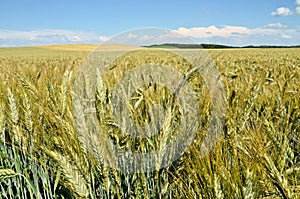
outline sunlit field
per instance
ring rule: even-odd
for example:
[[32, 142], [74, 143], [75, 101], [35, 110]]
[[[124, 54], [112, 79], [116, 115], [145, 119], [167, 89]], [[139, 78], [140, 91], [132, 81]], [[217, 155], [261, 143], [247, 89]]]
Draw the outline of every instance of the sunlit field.
[[[199, 126], [195, 140], [176, 161], [164, 168], [146, 173], [127, 173], [106, 166], [86, 147], [85, 142], [75, 126], [72, 93], [77, 73], [88, 53], [97, 46], [91, 45], [67, 45], [61, 46], [26, 47], [18, 48], [0, 48], [0, 198], [135, 198], [219, 198], [300, 198], [300, 49], [246, 49], [206, 50], [220, 72], [227, 100], [225, 122], [221, 130], [221, 134], [214, 148], [203, 158], [198, 153], [204, 136], [207, 132], [210, 124], [212, 103], [204, 81], [198, 74], [189, 79], [199, 103], [194, 105], [200, 111]], [[121, 133], [117, 127], [110, 125], [111, 103], [109, 97], [114, 84], [127, 71], [141, 64], [156, 63], [170, 66], [183, 74], [187, 73], [191, 67], [185, 60], [167, 51], [157, 49], [150, 52], [146, 50], [133, 51], [113, 62], [110, 69], [103, 76], [103, 87], [96, 92], [96, 107], [99, 123], [105, 134], [121, 149], [127, 149], [144, 153], [163, 147], [166, 139], [171, 139], [173, 135], [159, 134], [148, 139], [133, 139]], [[149, 122], [147, 110], [151, 101], [159, 102], [167, 107], [172, 96], [161, 86], [147, 85], [143, 91], [137, 91], [128, 103], [128, 108], [135, 122], [140, 124]], [[176, 109], [168, 115], [170, 119], [166, 120], [165, 126], [176, 129], [176, 121], [181, 117], [180, 110]], [[115, 46], [107, 49], [113, 52]], [[175, 107], [181, 105], [175, 101]]]

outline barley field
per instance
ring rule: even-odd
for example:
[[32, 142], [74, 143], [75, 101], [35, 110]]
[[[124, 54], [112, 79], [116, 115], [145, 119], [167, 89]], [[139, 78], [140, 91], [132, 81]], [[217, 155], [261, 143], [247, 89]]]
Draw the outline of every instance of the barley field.
[[[198, 132], [192, 143], [177, 160], [165, 167], [149, 172], [129, 173], [105, 166], [85, 143], [83, 137], [79, 134], [75, 125], [72, 102], [72, 93], [79, 70], [88, 54], [95, 46], [91, 45], [76, 46], [0, 48], [0, 198], [119, 198], [163, 198], [218, 198], [300, 198], [300, 49], [246, 49], [206, 50], [220, 72], [227, 102], [225, 120], [221, 131], [221, 135], [213, 149], [206, 155], [202, 157], [198, 154], [201, 143], [210, 123], [212, 103], [203, 79], [196, 75], [189, 79], [200, 104], [195, 105], [201, 113]], [[104, 74], [103, 88], [96, 91], [96, 108], [100, 126], [117, 147], [140, 152], [148, 152], [164, 146], [167, 134], [159, 134], [148, 139], [133, 139], [121, 134], [118, 128], [110, 124], [111, 102], [109, 98], [113, 86], [123, 73], [139, 64], [154, 63], [169, 65], [184, 75], [191, 67], [186, 61], [167, 52], [158, 49], [148, 52], [144, 50], [132, 52], [126, 56], [118, 58], [111, 65], [111, 70]], [[134, 121], [139, 124], [150, 122], [146, 111], [149, 101], [159, 101], [167, 107], [172, 96], [163, 87], [148, 85], [142, 92], [136, 92], [128, 104]], [[170, 115], [170, 126], [176, 130], [181, 115], [176, 101], [174, 110]]]

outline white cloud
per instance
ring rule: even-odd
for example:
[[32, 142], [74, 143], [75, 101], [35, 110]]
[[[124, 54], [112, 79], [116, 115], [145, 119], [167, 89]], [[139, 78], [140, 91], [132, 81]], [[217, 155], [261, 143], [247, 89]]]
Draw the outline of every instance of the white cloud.
[[296, 14], [300, 14], [300, 6], [298, 7], [296, 7]]
[[[217, 43], [222, 44], [243, 46], [244, 45], [298, 45], [300, 42], [300, 29], [286, 27], [286, 26], [280, 23], [276, 23], [274, 24], [270, 24], [260, 28], [249, 28], [241, 26], [224, 26], [216, 27], [218, 26], [200, 27], [195, 27], [189, 28], [181, 27], [174, 31], [187, 36], [191, 37], [200, 43]], [[288, 41], [285, 39], [289, 39]]]
[[279, 7], [281, 8], [277, 8], [276, 11], [271, 13], [271, 15], [276, 16], [288, 16], [293, 14], [291, 10], [289, 8], [283, 7]]
[[0, 41], [0, 46], [7, 46], [24, 45], [28, 46], [39, 45], [55, 44], [70, 43], [94, 43], [99, 42], [99, 38], [93, 33], [83, 32], [78, 32], [66, 30], [46, 30], [24, 31], [1, 31], [0, 29], [0, 38], [2, 38], [1, 43]]
[[107, 36], [99, 36], [99, 38], [101, 42], [105, 42], [109, 40], [111, 38]]
[[135, 46], [143, 46], [156, 44], [169, 43], [195, 43], [192, 39], [187, 37], [187, 36], [180, 34], [173, 30], [168, 30], [160, 28], [141, 28], [143, 29], [138, 29], [127, 32], [124, 32], [120, 34], [110, 38], [111, 39], [105, 42], [106, 43], [114, 43], [130, 45]]
[[282, 38], [287, 39], [291, 39], [292, 37], [292, 36], [284, 34], [282, 34]]
[[135, 34], [129, 33], [128, 36], [129, 39], [137, 38], [137, 35]]
[[300, 0], [295, 0], [295, 10], [293, 13], [289, 8], [285, 7], [281, 7], [276, 9], [276, 11], [271, 13], [271, 15], [276, 16], [287, 16], [300, 14]]
[[140, 38], [141, 41], [146, 40], [144, 41], [149, 40], [150, 40], [154, 38], [154, 36], [145, 34], [146, 35], [144, 35], [141, 37]]
[[251, 33], [250, 32], [250, 30], [245, 27], [239, 26], [224, 26], [220, 28], [219, 28], [215, 26], [211, 26], [207, 27], [201, 27], [187, 28], [181, 27], [175, 31], [177, 32], [177, 33], [188, 36], [196, 38], [203, 38], [222, 37], [227, 38], [233, 36], [237, 36], [247, 34]]
[[296, 0], [295, 3], [296, 6], [295, 11], [296, 14], [300, 14], [300, 0]]
[[278, 22], [278, 23], [269, 24], [264, 27], [266, 28], [272, 28], [276, 29], [285, 28], [286, 26]]
[[235, 37], [235, 38], [242, 37], [249, 35], [259, 34], [264, 35], [271, 35], [276, 33], [280, 30], [277, 30], [269, 28], [262, 28], [250, 29], [246, 27], [240, 26], [223, 26], [219, 28], [219, 27], [214, 26], [210, 26], [208, 27], [201, 27], [187, 28], [181, 27], [174, 31], [178, 32], [177, 33], [195, 38], [199, 38], [204, 39], [218, 37], [226, 38]]

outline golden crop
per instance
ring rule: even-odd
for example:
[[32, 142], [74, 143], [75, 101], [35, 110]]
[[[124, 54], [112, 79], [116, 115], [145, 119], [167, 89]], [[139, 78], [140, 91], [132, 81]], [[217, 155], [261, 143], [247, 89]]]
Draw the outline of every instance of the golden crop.
[[[300, 198], [300, 49], [251, 49], [207, 50], [218, 68], [224, 86], [227, 101], [226, 118], [221, 137], [212, 151], [204, 157], [200, 157], [198, 153], [203, 137], [207, 131], [211, 115], [211, 100], [203, 79], [198, 75], [192, 76], [189, 80], [200, 103], [194, 106], [200, 110], [199, 127], [198, 133], [190, 147], [174, 162], [165, 168], [146, 173], [127, 173], [105, 166], [86, 144], [87, 140], [79, 134], [75, 126], [72, 103], [72, 92], [77, 73], [88, 51], [67, 51], [43, 48], [9, 48], [0, 50], [0, 198], [216, 198]], [[168, 65], [185, 75], [191, 67], [186, 61], [167, 52], [140, 50], [118, 58], [103, 75], [103, 87], [96, 92], [96, 105], [98, 118], [102, 128], [109, 138], [121, 149], [144, 152], [155, 150], [163, 146], [172, 139], [172, 134], [168, 133], [168, 128], [176, 129], [181, 116], [179, 102], [175, 100], [174, 108], [168, 116], [168, 125], [163, 126], [165, 133], [146, 139], [138, 137], [134, 139], [120, 133], [120, 129], [112, 125], [110, 94], [113, 87], [127, 71], [141, 64], [156, 63]], [[137, 90], [128, 103], [127, 107], [134, 121], [140, 125], [151, 123], [147, 110], [151, 105], [158, 103], [168, 107], [174, 96], [164, 87], [157, 85], [146, 85], [141, 91]]]

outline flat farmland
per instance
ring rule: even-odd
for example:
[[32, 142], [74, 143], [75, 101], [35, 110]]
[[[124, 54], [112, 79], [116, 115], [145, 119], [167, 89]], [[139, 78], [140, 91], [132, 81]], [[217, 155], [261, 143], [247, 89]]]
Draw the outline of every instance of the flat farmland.
[[[86, 57], [97, 45], [60, 45], [54, 46], [7, 48], [0, 48], [0, 198], [250, 198], [300, 198], [300, 48], [205, 50], [218, 69], [223, 86], [226, 109], [220, 136], [212, 150], [204, 156], [198, 156], [203, 138], [208, 132], [211, 117], [212, 101], [202, 76], [195, 75], [187, 79], [191, 84], [198, 103], [194, 105], [199, 111], [201, 117], [196, 118], [200, 125], [194, 139], [178, 159], [165, 167], [149, 172], [129, 173], [107, 166], [100, 161], [101, 157], [93, 152], [93, 148], [88, 146], [76, 127], [74, 119], [73, 98], [74, 83]], [[103, 83], [95, 93], [96, 114], [103, 133], [119, 148], [145, 153], [163, 147], [167, 138], [171, 140], [172, 136], [162, 133], [147, 139], [134, 138], [123, 135], [118, 127], [110, 125], [111, 103], [110, 97], [114, 86], [125, 72], [142, 64], [157, 63], [170, 66], [184, 75], [193, 67], [185, 60], [173, 54], [176, 50], [156, 50], [138, 49], [120, 57], [110, 64], [110, 68], [103, 78]], [[151, 101], [159, 102], [167, 107], [172, 95], [163, 87], [148, 85], [143, 90], [135, 92], [127, 105], [134, 122], [141, 125], [150, 122], [147, 107]], [[169, 125], [165, 122], [163, 126], [172, 126], [177, 132], [177, 122], [183, 116], [179, 109], [170, 113]], [[112, 53], [121, 46], [105, 46], [108, 52]], [[197, 50], [180, 50], [185, 53], [197, 54]], [[175, 103], [175, 107], [181, 107], [180, 103]], [[159, 97], [166, 97], [161, 102]]]

